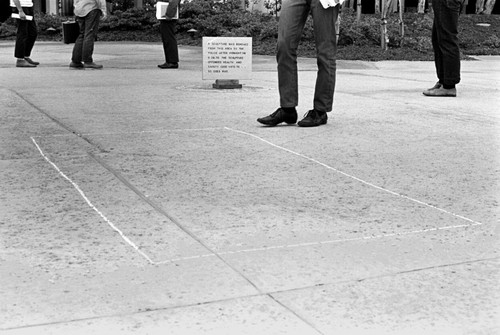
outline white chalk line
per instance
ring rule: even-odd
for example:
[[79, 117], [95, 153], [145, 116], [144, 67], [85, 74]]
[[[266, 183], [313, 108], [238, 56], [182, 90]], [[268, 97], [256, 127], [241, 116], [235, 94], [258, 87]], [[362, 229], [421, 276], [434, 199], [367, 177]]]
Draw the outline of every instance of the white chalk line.
[[[470, 222], [469, 224], [430, 228], [426, 229], [404, 232], [366, 236], [352, 238], [300, 243], [245, 249], [233, 251], [225, 251], [214, 254], [207, 254], [183, 257], [174, 258], [162, 261], [154, 261], [138, 247], [100, 211], [94, 206], [77, 184], [64, 174], [44, 153], [33, 137], [31, 139], [44, 159], [55, 168], [61, 176], [70, 182], [83, 198], [90, 207], [99, 214], [112, 229], [119, 233], [121, 237], [151, 264], [158, 265], [172, 263], [181, 261], [192, 260], [210, 257], [248, 253], [274, 250], [326, 245], [328, 244], [377, 239], [423, 233], [435, 231], [465, 228], [482, 225], [481, 223], [453, 213], [435, 206], [381, 187], [368, 182], [339, 170], [310, 157], [280, 146], [273, 143], [253, 134], [227, 127], [221, 128], [209, 128], [189, 129], [167, 130], [157, 130], [134, 132], [138, 134], [143, 133], [173, 131], [219, 130], [223, 129], [253, 137], [270, 145], [277, 148], [301, 157], [367, 185], [389, 193], [437, 210], [464, 220]], [[122, 133], [126, 135], [132, 133]], [[121, 133], [112, 133], [116, 135]]]
[[425, 202], [419, 200], [385, 188], [374, 184], [352, 175], [330, 166], [315, 159], [310, 157], [286, 148], [275, 144], [256, 135], [242, 131], [233, 129], [228, 127], [223, 127], [227, 130], [246, 135], [257, 139], [274, 147], [303, 158], [331, 170], [371, 187], [382, 191], [405, 199], [419, 204], [439, 211], [471, 223], [471, 225], [482, 225], [482, 223], [476, 221], [455, 213], [449, 211]]
[[[211, 127], [207, 128], [191, 128], [169, 129], [156, 129], [139, 131], [127, 132], [121, 132], [99, 133], [88, 133], [76, 134], [77, 136], [111, 136], [140, 134], [157, 133], [162, 133], [162, 132], [166, 133], [170, 132], [197, 131], [212, 131], [223, 130], [223, 127]], [[31, 138], [61, 137], [74, 136], [75, 134], [71, 133], [66, 133], [64, 134], [58, 134], [40, 135], [34, 136]]]
[[[289, 244], [273, 246], [243, 249], [239, 250], [218, 252], [217, 255], [222, 256], [229, 255], [233, 255], [245, 253], [261, 252], [266, 251], [282, 249], [289, 249], [316, 246], [357, 241], [381, 239], [383, 238], [419, 234], [444, 230], [448, 230], [462, 228], [469, 228], [469, 227], [481, 225], [480, 222], [476, 224], [468, 224], [439, 227], [403, 232], [357, 237], [353, 238], [339, 239], [322, 241], [308, 242], [293, 244]], [[183, 257], [156, 262], [155, 265], [165, 264], [169, 263], [217, 256], [214, 254], [206, 254], [202, 255]]]
[[[281, 249], [298, 248], [312, 246], [318, 246], [330, 244], [356, 241], [380, 239], [385, 238], [409, 235], [463, 228], [467, 228], [475, 226], [479, 226], [484, 223], [481, 223], [430, 204], [424, 202], [381, 187], [339, 170], [317, 160], [307, 156], [275, 144], [260, 137], [253, 134], [227, 127], [223, 127], [227, 130], [253, 137], [272, 146], [290, 153], [306, 159], [355, 180], [374, 188], [405, 199], [431, 208], [445, 213], [466, 221], [471, 223], [465, 224], [430, 228], [411, 231], [358, 237], [352, 238], [330, 240], [283, 245], [244, 249], [233, 251], [218, 252], [219, 256], [240, 254], [245, 253], [258, 252]], [[187, 260], [197, 259], [214, 256], [212, 253], [203, 255], [177, 258], [159, 262], [156, 264], [164, 264]]]
[[59, 167], [48, 158], [44, 153], [41, 148], [38, 144], [33, 137], [30, 137], [38, 150], [42, 156], [59, 174], [61, 176], [72, 184], [72, 185], [79, 193], [89, 206], [91, 208], [115, 231], [121, 236], [124, 241], [132, 247], [151, 264], [155, 264], [148, 255], [147, 255], [132, 241], [103, 214], [99, 209], [95, 207], [78, 185], [59, 169]]

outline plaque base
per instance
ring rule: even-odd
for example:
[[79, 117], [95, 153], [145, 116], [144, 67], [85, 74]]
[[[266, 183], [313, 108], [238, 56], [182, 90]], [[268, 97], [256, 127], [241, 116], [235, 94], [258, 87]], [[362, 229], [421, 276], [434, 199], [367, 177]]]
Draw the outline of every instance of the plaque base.
[[215, 83], [213, 84], [212, 85], [213, 88], [220, 89], [237, 89], [242, 88], [242, 84], [239, 84], [239, 80], [221, 80], [217, 79]]

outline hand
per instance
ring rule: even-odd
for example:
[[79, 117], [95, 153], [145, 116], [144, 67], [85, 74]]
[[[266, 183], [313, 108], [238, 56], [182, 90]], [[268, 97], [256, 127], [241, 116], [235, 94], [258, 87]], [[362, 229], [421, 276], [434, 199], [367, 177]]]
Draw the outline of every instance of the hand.
[[26, 20], [26, 15], [23, 11], [19, 11], [19, 18], [22, 20]]

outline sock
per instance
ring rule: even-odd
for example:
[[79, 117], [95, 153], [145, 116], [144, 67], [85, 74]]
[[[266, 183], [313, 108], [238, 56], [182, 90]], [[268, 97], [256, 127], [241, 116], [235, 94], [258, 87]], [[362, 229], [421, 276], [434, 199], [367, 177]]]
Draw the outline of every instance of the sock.
[[325, 114], [326, 114], [326, 112], [318, 111], [320, 110], [315, 110], [319, 116], [321, 116]]
[[455, 88], [455, 85], [454, 84], [452, 85], [443, 84], [443, 88], [446, 89], [451, 89]]
[[294, 107], [281, 107], [282, 110], [286, 113], [296, 113], [296, 108]]

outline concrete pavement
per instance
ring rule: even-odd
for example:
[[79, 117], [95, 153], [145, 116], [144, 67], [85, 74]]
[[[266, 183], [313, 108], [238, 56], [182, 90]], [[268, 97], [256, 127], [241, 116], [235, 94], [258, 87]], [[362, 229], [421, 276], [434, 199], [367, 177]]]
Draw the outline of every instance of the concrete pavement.
[[[457, 98], [430, 98], [420, 93], [436, 81], [432, 62], [375, 62], [339, 61], [334, 109], [326, 126], [306, 129], [293, 126], [263, 127], [255, 121], [278, 108], [276, 64], [273, 57], [254, 56], [252, 80], [244, 80], [242, 90], [215, 90], [202, 77], [201, 48], [181, 47], [179, 70], [160, 70], [155, 66], [163, 61], [160, 43], [95, 43], [95, 61], [104, 65], [104, 70], [68, 70], [72, 44], [37, 42], [32, 57], [42, 63], [37, 69], [14, 68], [13, 42], [0, 42], [0, 334], [477, 334], [500, 334], [499, 247], [499, 123], [500, 57], [478, 57], [477, 61], [462, 62], [462, 78]], [[316, 70], [315, 59], [299, 59], [300, 115], [311, 108]]]

